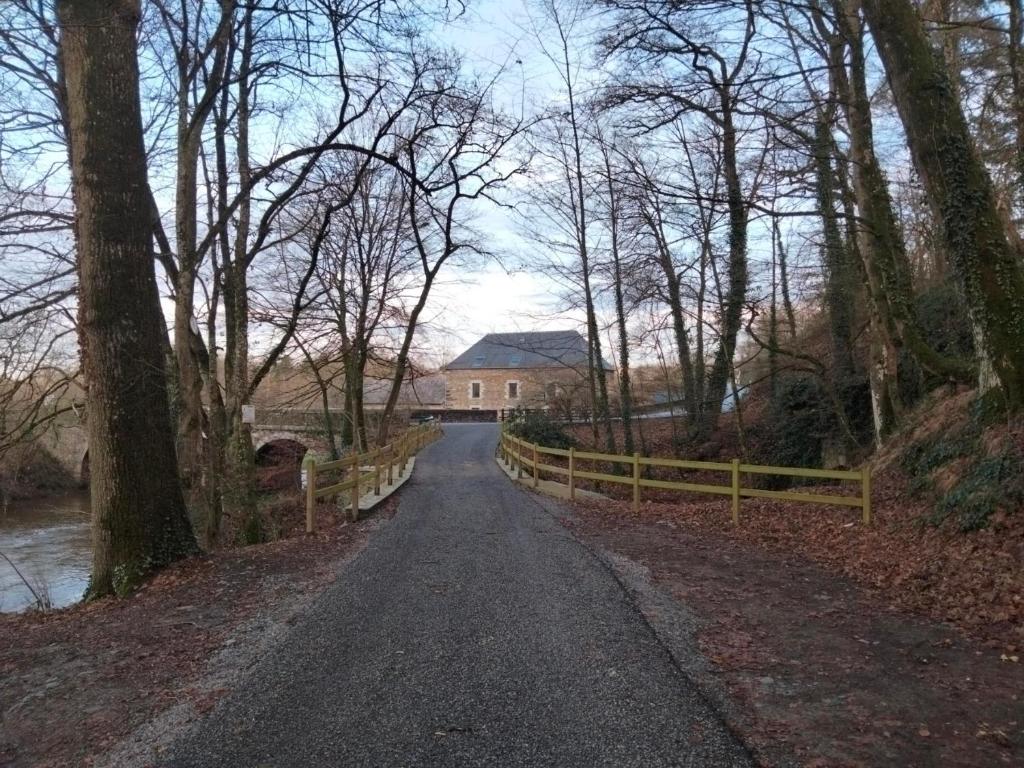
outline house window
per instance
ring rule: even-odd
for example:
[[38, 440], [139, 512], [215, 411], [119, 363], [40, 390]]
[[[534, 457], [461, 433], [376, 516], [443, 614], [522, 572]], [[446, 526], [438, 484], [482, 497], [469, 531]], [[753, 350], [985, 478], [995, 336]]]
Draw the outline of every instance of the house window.
[[508, 381], [507, 384], [507, 399], [519, 399], [519, 381]]
[[473, 360], [472, 367], [475, 368], [482, 368], [486, 360], [486, 355], [476, 355]]
[[470, 395], [471, 399], [481, 399], [482, 384], [478, 381], [473, 381], [475, 382], [471, 382], [470, 391]]

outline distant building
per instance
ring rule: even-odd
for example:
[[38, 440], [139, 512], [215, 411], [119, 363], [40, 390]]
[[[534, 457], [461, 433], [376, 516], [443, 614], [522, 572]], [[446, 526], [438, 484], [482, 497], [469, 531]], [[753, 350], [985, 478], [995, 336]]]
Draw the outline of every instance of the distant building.
[[[578, 331], [550, 331], [541, 332], [488, 334], [482, 338], [445, 367], [446, 381], [445, 405], [447, 409], [468, 410], [496, 410], [517, 408], [558, 408], [585, 404], [587, 390], [588, 342]], [[606, 370], [612, 370], [608, 364], [604, 363]]]
[[[399, 411], [441, 410], [445, 408], [445, 377], [441, 374], [430, 374], [419, 376], [408, 376], [402, 383], [396, 405]], [[383, 410], [392, 387], [392, 379], [374, 378], [367, 376], [364, 380], [363, 390], [364, 408], [369, 411]]]

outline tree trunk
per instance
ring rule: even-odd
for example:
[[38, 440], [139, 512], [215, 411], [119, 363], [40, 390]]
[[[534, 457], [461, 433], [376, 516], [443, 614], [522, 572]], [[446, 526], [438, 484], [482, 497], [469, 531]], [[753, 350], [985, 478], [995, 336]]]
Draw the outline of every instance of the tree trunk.
[[977, 152], [945, 64], [929, 43], [916, 9], [910, 0], [864, 0], [863, 9], [889, 80], [919, 176], [942, 229], [951, 262], [966, 297], [981, 360], [978, 381], [982, 394], [998, 388], [1007, 407], [1017, 409], [1024, 405], [1024, 281], [1014, 233], [1008, 232], [1000, 215], [990, 178]]
[[[257, 514], [255, 492], [255, 454], [250, 425], [242, 422], [242, 406], [251, 399], [253, 386], [249, 366], [249, 298], [248, 293], [249, 243], [251, 216], [251, 172], [249, 151], [250, 93], [250, 74], [253, 39], [252, 8], [244, 10], [238, 72], [236, 115], [236, 157], [239, 188], [246, 191], [238, 206], [231, 263], [224, 268], [225, 292], [230, 295], [230, 301], [225, 301], [225, 334], [226, 338], [225, 391], [226, 430], [224, 445], [214, 448], [223, 452], [224, 477], [220, 482], [223, 511], [237, 520], [248, 520]], [[228, 113], [227, 92], [222, 103], [225, 118]]]
[[88, 390], [88, 421], [93, 519], [93, 570], [88, 595], [123, 594], [133, 589], [151, 571], [197, 551], [183, 499], [174, 449], [163, 347], [164, 330], [155, 275], [152, 224], [139, 94], [139, 77], [135, 37], [141, 11], [138, 0], [58, 0], [57, 10], [62, 36], [62, 55], [67, 85], [79, 279], [79, 322], [84, 375]]
[[604, 155], [609, 205], [609, 220], [611, 233], [611, 251], [613, 267], [613, 285], [619, 348], [619, 378], [620, 412], [623, 428], [624, 453], [630, 456], [634, 451], [632, 419], [632, 401], [630, 385], [629, 360], [629, 340], [624, 298], [621, 256], [619, 248], [619, 210], [618, 197], [613, 179], [611, 165], [606, 149]]
[[665, 279], [669, 308], [673, 323], [673, 331], [676, 343], [682, 381], [684, 406], [686, 410], [686, 420], [691, 425], [695, 424], [700, 412], [700, 401], [697, 396], [697, 388], [693, 362], [682, 304], [680, 281], [664, 233], [660, 210], [655, 210], [656, 217], [648, 214], [644, 217], [655, 238], [658, 261]]
[[1015, 138], [1017, 181], [1017, 198], [1014, 202], [1024, 210], [1024, 2], [1020, 0], [1006, 0], [1009, 11], [1007, 57], [1011, 77], [1013, 118], [1016, 134]]
[[779, 268], [779, 287], [781, 292], [788, 331], [788, 338], [793, 341], [796, 337], [796, 319], [789, 286], [788, 265], [788, 254], [783, 243], [781, 231], [777, 222], [773, 222], [774, 235], [777, 245]]
[[731, 93], [723, 87], [722, 101], [722, 163], [726, 186], [729, 221], [729, 253], [727, 286], [722, 307], [722, 323], [719, 346], [708, 380], [701, 424], [704, 433], [709, 434], [717, 424], [731, 373], [737, 338], [742, 322], [749, 278], [747, 246], [748, 213], [742, 190], [738, 161], [737, 133], [732, 116]]
[[848, 386], [855, 373], [853, 349], [854, 302], [853, 291], [853, 277], [845, 242], [842, 236], [836, 211], [835, 179], [832, 161], [833, 141], [827, 114], [822, 114], [818, 120], [815, 133], [814, 158], [818, 206], [823, 228], [823, 263], [825, 267], [825, 295], [829, 320], [832, 351], [832, 374], [838, 391]]

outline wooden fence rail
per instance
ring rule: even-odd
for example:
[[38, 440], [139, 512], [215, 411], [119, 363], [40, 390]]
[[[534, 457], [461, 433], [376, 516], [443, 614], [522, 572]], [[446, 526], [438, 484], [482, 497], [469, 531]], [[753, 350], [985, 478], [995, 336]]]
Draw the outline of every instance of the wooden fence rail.
[[[350, 492], [350, 516], [353, 521], [358, 519], [359, 503], [362, 493], [372, 487], [375, 493], [379, 494], [382, 484], [390, 485], [394, 482], [396, 470], [398, 478], [404, 477], [409, 459], [442, 434], [440, 427], [435, 424], [424, 424], [408, 429], [389, 444], [365, 453], [348, 455], [337, 460], [317, 463], [312, 456], [307, 455], [303, 462], [306, 496], [306, 533], [314, 533], [316, 500], [338, 495], [346, 491]], [[343, 475], [349, 475], [347, 479], [324, 486], [317, 486], [321, 476], [332, 472], [339, 472]]]
[[[737, 459], [727, 462], [710, 462], [648, 457], [619, 455], [554, 448], [531, 443], [504, 431], [501, 442], [501, 459], [522, 479], [525, 467], [531, 471], [533, 487], [538, 487], [540, 471], [566, 477], [570, 498], [575, 498], [576, 480], [584, 479], [632, 486], [634, 509], [638, 509], [643, 488], [687, 491], [727, 496], [731, 498], [733, 523], [739, 525], [741, 498], [763, 498], [799, 502], [857, 507], [861, 509], [863, 522], [868, 525], [872, 522], [870, 469], [866, 466], [859, 470], [829, 470], [766, 466], [742, 463]], [[860, 482], [860, 496], [834, 496], [822, 494], [767, 490], [743, 487], [742, 476], [751, 474]], [[728, 474], [728, 484], [721, 485], [643, 478], [643, 467], [684, 469]], [[619, 474], [582, 470], [578, 467], [578, 461], [602, 462], [629, 466], [630, 471]], [[542, 456], [567, 457], [567, 466], [543, 463]]]

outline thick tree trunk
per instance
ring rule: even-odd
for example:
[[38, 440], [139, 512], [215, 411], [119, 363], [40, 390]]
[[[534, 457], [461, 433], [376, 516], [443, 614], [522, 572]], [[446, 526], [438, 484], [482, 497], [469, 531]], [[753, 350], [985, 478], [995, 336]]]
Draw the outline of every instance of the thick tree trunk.
[[1015, 233], [1008, 233], [999, 211], [991, 181], [976, 149], [943, 59], [930, 45], [916, 9], [910, 0], [863, 0], [863, 10], [885, 68], [908, 139], [914, 163], [943, 232], [948, 253], [966, 297], [981, 360], [978, 385], [983, 393], [998, 387], [1005, 403], [1012, 408], [1024, 407], [1024, 281]]
[[854, 305], [853, 288], [853, 272], [836, 211], [835, 172], [832, 162], [833, 140], [827, 114], [821, 114], [816, 127], [814, 153], [817, 198], [823, 229], [823, 263], [825, 267], [825, 295], [830, 328], [833, 363], [832, 374], [838, 391], [848, 386], [855, 375], [855, 364], [853, 350]]
[[141, 12], [138, 0], [60, 0], [56, 6], [62, 34], [62, 55], [67, 84], [79, 278], [79, 319], [84, 373], [88, 391], [88, 420], [93, 518], [93, 571], [89, 591], [90, 596], [129, 592], [152, 570], [197, 551], [180, 486], [172, 433], [163, 350], [164, 329], [156, 282], [152, 246], [153, 232], [142, 129], [135, 33]]
[[731, 94], [724, 88], [721, 98], [723, 108], [722, 123], [723, 174], [725, 178], [729, 219], [729, 253], [727, 286], [722, 305], [720, 342], [714, 363], [709, 374], [701, 423], [704, 434], [709, 434], [717, 424], [732, 370], [737, 338], [742, 322], [749, 279], [747, 249], [748, 212], [742, 190], [738, 159], [737, 135], [732, 116]]

